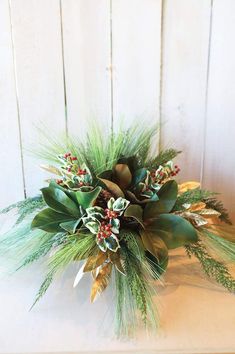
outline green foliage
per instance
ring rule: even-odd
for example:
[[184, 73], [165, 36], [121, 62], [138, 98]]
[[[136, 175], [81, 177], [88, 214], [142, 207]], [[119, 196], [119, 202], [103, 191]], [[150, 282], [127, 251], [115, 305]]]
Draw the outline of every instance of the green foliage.
[[[151, 270], [146, 260], [144, 250], [138, 240], [139, 236], [134, 232], [127, 230], [122, 230], [122, 240], [125, 242], [122, 246], [121, 251], [121, 255], [123, 262], [126, 275], [125, 277], [115, 269], [116, 298], [116, 308], [117, 334], [123, 336], [133, 334], [141, 319], [147, 327], [157, 328], [156, 313], [156, 309], [152, 299], [154, 291], [149, 280], [150, 276], [152, 275]], [[139, 319], [138, 313], [141, 315]]]
[[204, 198], [203, 200], [206, 204], [207, 207], [215, 210], [219, 212], [221, 215], [219, 216], [220, 220], [230, 225], [232, 224], [231, 220], [230, 220], [228, 212], [226, 208], [224, 208], [224, 206], [222, 202], [213, 197], [206, 197], [208, 198]]
[[146, 230], [160, 237], [164, 242], [169, 249], [180, 247], [192, 242], [196, 242], [198, 239], [197, 233], [194, 227], [188, 221], [181, 217], [177, 215], [171, 214], [161, 214], [149, 224], [146, 228]]
[[85, 192], [81, 191], [77, 191], [76, 193], [76, 197], [79, 205], [80, 205], [85, 209], [86, 209], [92, 206], [94, 202], [100, 193], [102, 188], [101, 187], [97, 187], [91, 191]]
[[42, 284], [37, 294], [34, 302], [31, 308], [37, 303], [46, 292], [52, 282], [55, 275], [60, 271], [66, 268], [69, 264], [75, 260], [78, 261], [87, 258], [95, 252], [96, 252], [97, 248], [94, 236], [91, 234], [77, 234], [75, 235], [71, 235], [66, 244], [61, 246], [54, 254], [49, 260], [48, 267], [48, 272], [45, 279]]
[[45, 203], [42, 197], [43, 196], [34, 196], [36, 197], [28, 198], [26, 199], [13, 204], [5, 208], [0, 211], [0, 214], [5, 214], [16, 208], [19, 216], [18, 217], [16, 221], [16, 225], [20, 223], [28, 216], [36, 211], [45, 207]]
[[207, 198], [212, 196], [216, 194], [216, 193], [196, 188], [197, 189], [189, 190], [187, 191], [178, 196], [176, 202], [172, 211], [179, 211], [184, 209], [183, 206], [183, 204], [191, 204], [203, 201]]
[[224, 287], [231, 292], [235, 292], [235, 279], [233, 279], [226, 265], [219, 261], [215, 259], [208, 253], [207, 249], [200, 239], [197, 243], [193, 244], [186, 245], [185, 248], [188, 256], [190, 257], [193, 255], [198, 259], [203, 269], [207, 276], [215, 280], [216, 282]]
[[173, 180], [169, 180], [171, 181], [166, 182], [160, 189], [157, 195], [158, 195], [159, 200], [155, 201], [148, 202], [144, 210], [144, 220], [147, 220], [155, 217], [159, 214], [164, 213], [169, 213], [173, 208], [175, 204], [177, 198], [178, 188], [177, 182]]
[[146, 168], [151, 169], [156, 169], [158, 166], [168, 162], [169, 161], [175, 158], [181, 151], [178, 151], [174, 149], [167, 149], [169, 150], [162, 151], [159, 153], [157, 157], [150, 159], [147, 161]]

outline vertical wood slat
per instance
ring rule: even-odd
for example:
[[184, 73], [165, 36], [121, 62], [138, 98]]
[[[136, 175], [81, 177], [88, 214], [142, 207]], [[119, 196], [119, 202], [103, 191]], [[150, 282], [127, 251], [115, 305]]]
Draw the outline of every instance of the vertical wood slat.
[[11, 27], [8, 0], [2, 0], [0, 3], [0, 51], [1, 55], [0, 76], [0, 105], [1, 109], [0, 126], [0, 163], [1, 169], [0, 192], [0, 209], [11, 203], [24, 198], [24, 191], [21, 158], [20, 140], [19, 131], [16, 94], [15, 90], [14, 69], [14, 59], [12, 53]]
[[209, 41], [211, 6], [211, 0], [200, 1], [196, 0], [164, 0], [163, 22], [163, 60], [162, 83], [162, 113], [161, 148], [174, 147], [183, 151], [178, 160], [182, 170], [180, 177], [183, 180], [200, 180], [201, 160], [203, 145], [203, 134], [205, 114], [205, 99], [207, 79], [207, 64]]
[[37, 194], [46, 175], [38, 166], [38, 161], [31, 157], [27, 151], [30, 147], [40, 146], [40, 142], [37, 130], [34, 126], [40, 126], [41, 122], [45, 125], [45, 129], [52, 134], [65, 129], [65, 115], [64, 98], [63, 75], [62, 56], [60, 26], [60, 13], [59, 0], [53, 0], [49, 1], [43, 0], [39, 1], [33, 0], [10, 0], [14, 49], [16, 61], [17, 86], [19, 101], [20, 122], [21, 126], [24, 161], [25, 180], [27, 196]]
[[158, 122], [159, 120], [160, 70], [161, 26], [161, 0], [129, 0], [128, 2], [124, 0], [113, 0], [112, 9], [112, 40], [113, 48], [112, 52], [113, 60], [113, 107], [114, 127], [118, 127], [122, 118], [126, 127], [134, 123], [144, 124]]
[[96, 2], [92, 0], [62, 0], [62, 14], [63, 28], [64, 50], [65, 74], [67, 101], [68, 129], [69, 133], [78, 136], [84, 135], [89, 127], [89, 119], [96, 123], [100, 123], [103, 128], [109, 130], [111, 127], [111, 86], [109, 66], [110, 68], [110, 4], [109, 0], [100, 0]]
[[213, 13], [211, 47], [207, 111], [207, 116], [205, 140], [205, 153], [203, 173], [203, 186], [221, 193], [221, 197], [231, 212], [232, 219], [235, 221], [235, 170], [234, 166], [235, 146], [235, 119], [234, 115], [235, 109], [235, 70], [234, 66], [235, 60], [234, 40], [235, 22], [235, 2], [231, 0], [220, 1], [214, 0]]

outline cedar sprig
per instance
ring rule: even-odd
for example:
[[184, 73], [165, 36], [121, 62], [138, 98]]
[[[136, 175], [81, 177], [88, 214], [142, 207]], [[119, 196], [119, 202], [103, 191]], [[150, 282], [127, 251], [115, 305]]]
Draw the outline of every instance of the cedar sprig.
[[201, 240], [196, 243], [189, 244], [185, 246], [186, 252], [190, 259], [194, 255], [199, 261], [203, 269], [207, 276], [215, 280], [219, 284], [231, 292], [235, 292], [235, 279], [231, 275], [226, 265], [219, 261], [213, 258], [208, 252], [206, 248], [203, 244]]
[[182, 152], [175, 149], [168, 149], [164, 151], [161, 151], [157, 156], [157, 157], [150, 159], [146, 164], [146, 168], [150, 169], [154, 169], [160, 165], [161, 165], [168, 162], [169, 161], [174, 159], [177, 155], [181, 153]]

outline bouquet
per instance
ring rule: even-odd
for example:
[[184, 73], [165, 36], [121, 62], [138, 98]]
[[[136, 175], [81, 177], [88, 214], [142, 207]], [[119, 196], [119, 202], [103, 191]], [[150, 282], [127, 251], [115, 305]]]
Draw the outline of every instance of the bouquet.
[[91, 303], [110, 285], [115, 292], [117, 335], [129, 335], [134, 326], [141, 322], [147, 327], [157, 327], [158, 323], [157, 309], [153, 298], [157, 291], [157, 284], [166, 272], [171, 249], [180, 247], [185, 249], [185, 255], [189, 257], [196, 256], [206, 275], [210, 277], [231, 292], [235, 292], [235, 281], [229, 271], [228, 262], [235, 262], [235, 232], [228, 215], [221, 202], [217, 200], [215, 193], [201, 189], [198, 182], [177, 183], [175, 179], [181, 169], [171, 161], [180, 153], [172, 148], [155, 155], [151, 151], [151, 144], [154, 140], [155, 127], [146, 128], [134, 127], [126, 131], [120, 130], [115, 134], [102, 134], [102, 130], [93, 127], [85, 142], [67, 138], [63, 141], [49, 139], [38, 153], [39, 157], [50, 164], [40, 166], [53, 176], [41, 190], [40, 195], [26, 199], [1, 211], [6, 214], [13, 208], [18, 208], [18, 217], [13, 228], [0, 237], [0, 254], [17, 260], [16, 270], [27, 266], [41, 258], [45, 259], [48, 272], [37, 294], [33, 305], [44, 295], [56, 275], [73, 262], [77, 262], [79, 268], [74, 277], [74, 288], [78, 285], [83, 276], [90, 274], [93, 280], [90, 296]]

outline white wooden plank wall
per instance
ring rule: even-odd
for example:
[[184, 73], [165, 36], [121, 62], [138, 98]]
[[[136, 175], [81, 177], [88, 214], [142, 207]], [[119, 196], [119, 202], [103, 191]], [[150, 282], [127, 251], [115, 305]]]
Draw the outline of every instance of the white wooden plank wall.
[[221, 192], [226, 206], [230, 208], [235, 221], [235, 149], [235, 76], [233, 39], [235, 30], [235, 4], [233, 0], [98, 0], [0, 0], [0, 105], [1, 109], [0, 130], [0, 207], [38, 192], [45, 174], [37, 168], [37, 162], [27, 152], [31, 145], [39, 144], [38, 135], [34, 126], [43, 122], [53, 134], [63, 130], [82, 136], [87, 129], [87, 120], [92, 119], [109, 129], [117, 127], [122, 120], [127, 127], [135, 121], [145, 125], [149, 122], [162, 123], [157, 143], [160, 149], [172, 146], [184, 151], [178, 160], [182, 170], [181, 179], [200, 179], [204, 186]]

